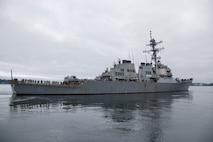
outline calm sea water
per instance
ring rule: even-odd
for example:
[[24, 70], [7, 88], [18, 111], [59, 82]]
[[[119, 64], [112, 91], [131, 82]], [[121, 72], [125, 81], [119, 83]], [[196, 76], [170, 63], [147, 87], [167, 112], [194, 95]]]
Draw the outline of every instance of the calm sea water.
[[213, 87], [190, 87], [190, 92], [163, 93], [151, 94], [105, 95], [83, 96], [12, 96], [10, 85], [0, 85], [0, 142], [114, 142], [198, 142], [213, 142]]

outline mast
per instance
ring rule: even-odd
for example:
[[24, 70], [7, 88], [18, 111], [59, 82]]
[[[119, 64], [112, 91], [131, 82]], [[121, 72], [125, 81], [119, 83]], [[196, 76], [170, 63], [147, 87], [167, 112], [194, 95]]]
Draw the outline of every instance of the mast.
[[157, 75], [157, 59], [160, 59], [159, 55], [158, 57], [157, 54], [160, 50], [165, 49], [163, 47], [161, 48], [156, 48], [156, 44], [157, 45], [163, 42], [163, 41], [156, 42], [154, 38], [152, 37], [152, 33], [150, 30], [150, 44], [149, 44], [145, 46], [149, 46], [152, 48], [149, 50], [144, 51], [144, 53], [149, 53], [151, 55], [151, 59], [154, 63], [154, 74]]
[[13, 80], [13, 76], [12, 69], [11, 70], [11, 80]]

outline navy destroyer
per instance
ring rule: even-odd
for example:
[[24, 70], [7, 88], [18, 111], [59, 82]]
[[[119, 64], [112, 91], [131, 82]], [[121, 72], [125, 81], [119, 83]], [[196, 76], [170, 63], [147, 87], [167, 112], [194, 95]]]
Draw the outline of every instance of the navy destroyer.
[[151, 62], [149, 63], [142, 62], [139, 67], [138, 72], [136, 72], [134, 63], [129, 60], [120, 60], [116, 63], [110, 69], [106, 69], [102, 74], [93, 79], [85, 80], [87, 79], [79, 79], [75, 76], [66, 76], [62, 82], [39, 81], [28, 79], [29, 80], [24, 79], [20, 80], [12, 78], [10, 82], [12, 88], [13, 94], [20, 95], [52, 95], [56, 94], [63, 95], [61, 94], [68, 95], [81, 94], [85, 95], [104, 94], [116, 94], [139, 93], [171, 92], [182, 91], [187, 91], [189, 87], [192, 83], [192, 78], [188, 79], [184, 79], [174, 78], [172, 74], [171, 69], [167, 66], [161, 63], [158, 54], [160, 50], [165, 49], [156, 47], [159, 44], [163, 41], [156, 42], [152, 35], [150, 31], [150, 42], [147, 46], [152, 47], [148, 50], [143, 52], [151, 54]]

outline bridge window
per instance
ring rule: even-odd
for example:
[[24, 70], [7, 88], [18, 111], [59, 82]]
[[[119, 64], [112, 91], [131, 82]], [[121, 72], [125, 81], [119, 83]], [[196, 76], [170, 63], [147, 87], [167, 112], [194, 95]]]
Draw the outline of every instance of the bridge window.
[[115, 75], [118, 76], [124, 76], [124, 73], [122, 72], [115, 72]]

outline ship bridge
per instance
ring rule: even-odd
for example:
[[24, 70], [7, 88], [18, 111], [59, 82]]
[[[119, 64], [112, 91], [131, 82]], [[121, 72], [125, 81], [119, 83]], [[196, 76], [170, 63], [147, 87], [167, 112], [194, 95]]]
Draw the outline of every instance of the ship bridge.
[[113, 81], [118, 80], [123, 81], [121, 80], [126, 81], [134, 81], [138, 80], [137, 74], [135, 70], [135, 66], [134, 63], [133, 63], [129, 60], [122, 60], [122, 62], [119, 60], [117, 64], [116, 62], [112, 68], [109, 69], [111, 70], [106, 69], [105, 72], [103, 72], [101, 76], [100, 76], [95, 79], [106, 80], [111, 80]]

